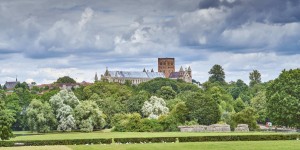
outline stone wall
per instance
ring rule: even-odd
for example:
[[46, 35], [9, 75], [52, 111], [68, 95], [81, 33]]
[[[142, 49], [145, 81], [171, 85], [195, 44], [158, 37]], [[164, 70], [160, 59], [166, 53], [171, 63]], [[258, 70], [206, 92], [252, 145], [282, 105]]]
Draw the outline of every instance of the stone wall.
[[231, 130], [230, 129], [230, 125], [224, 124], [214, 124], [209, 126], [208, 125], [207, 131], [210, 132], [230, 132]]
[[247, 124], [238, 124], [236, 128], [235, 129], [236, 132], [249, 132], [249, 128]]
[[201, 125], [185, 126], [179, 126], [181, 132], [230, 132], [231, 130], [230, 131], [230, 126], [226, 124], [214, 124], [209, 126]]

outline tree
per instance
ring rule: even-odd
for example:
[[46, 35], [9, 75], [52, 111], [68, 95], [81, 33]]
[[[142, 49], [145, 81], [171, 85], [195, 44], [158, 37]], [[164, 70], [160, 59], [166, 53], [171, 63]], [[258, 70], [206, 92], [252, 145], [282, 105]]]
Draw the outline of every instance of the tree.
[[59, 119], [59, 123], [57, 129], [59, 131], [71, 131], [74, 127], [75, 129], [76, 125], [75, 120], [73, 116], [73, 109], [68, 105], [64, 105], [57, 110], [57, 115], [55, 116]]
[[265, 123], [266, 117], [267, 119], [266, 112], [266, 92], [264, 91], [260, 92], [256, 95], [256, 96], [251, 99], [251, 106], [254, 110], [257, 115], [258, 113], [258, 122], [263, 123]]
[[55, 89], [48, 91], [42, 94], [44, 95], [41, 96], [41, 100], [45, 102], [49, 102], [52, 96], [57, 95], [55, 94], [59, 93], [60, 90], [56, 89]]
[[187, 107], [184, 102], [180, 102], [178, 103], [177, 103], [170, 113], [167, 115], [163, 115], [158, 119], [160, 123], [163, 127], [164, 131], [176, 131], [180, 130], [178, 128], [179, 125], [183, 125], [185, 123], [188, 112], [189, 112]]
[[148, 92], [141, 90], [143, 91], [140, 91], [136, 94], [130, 97], [127, 101], [127, 106], [128, 112], [133, 113], [133, 112], [137, 112], [141, 114], [142, 114], [142, 110], [141, 112], [144, 102], [146, 101], [150, 98], [150, 94]]
[[213, 66], [209, 72], [210, 75], [209, 80], [210, 82], [214, 82], [225, 83], [225, 74], [224, 70], [221, 65], [216, 64], [216, 65]]
[[27, 109], [27, 113], [28, 123], [31, 131], [42, 132], [48, 132], [52, 129], [51, 128], [56, 122], [55, 116], [48, 102], [44, 102], [43, 104], [40, 100], [35, 99], [33, 100], [32, 100], [28, 108]]
[[152, 95], [158, 94], [156, 93], [164, 86], [168, 86], [172, 87], [173, 90], [178, 93], [180, 91], [179, 87], [180, 88], [178, 84], [180, 83], [178, 81], [166, 78], [156, 78], [147, 82], [144, 82], [142, 83], [137, 86], [137, 90], [144, 90], [148, 92]]
[[183, 99], [189, 111], [188, 118], [189, 121], [197, 119], [199, 124], [210, 125], [216, 123], [220, 120], [221, 114], [219, 107], [216, 101], [212, 99], [210, 95], [207, 95], [201, 92], [193, 92], [191, 93]]
[[166, 105], [165, 101], [161, 98], [155, 97], [157, 96], [153, 96], [148, 100], [150, 101], [146, 101], [143, 106], [142, 109], [143, 114], [147, 117], [153, 119], [159, 119], [157, 118], [161, 115], [167, 114], [169, 111], [169, 110], [166, 106]]
[[109, 127], [111, 127], [111, 120], [114, 115], [118, 113], [123, 113], [125, 112], [127, 108], [125, 107], [126, 101], [123, 103], [118, 100], [121, 100], [112, 96], [111, 97], [101, 98], [98, 94], [94, 93], [89, 99], [90, 100], [96, 102], [100, 110], [101, 110], [107, 114], [107, 118], [106, 119], [108, 126]]
[[58, 93], [50, 98], [50, 103], [58, 121], [58, 126], [57, 130], [62, 131], [71, 131], [72, 128], [75, 128], [76, 124], [75, 125], [75, 120], [73, 116], [73, 110], [79, 103], [79, 101], [72, 91], [69, 91], [65, 89], [63, 90], [62, 90]]
[[255, 85], [256, 84], [262, 83], [261, 82], [261, 75], [258, 70], [253, 70], [253, 72], [250, 72], [249, 77], [250, 81], [250, 85], [251, 87]]
[[5, 108], [4, 101], [0, 96], [0, 136], [1, 140], [7, 140], [11, 137], [13, 136], [12, 130], [11, 128], [13, 123], [15, 122], [14, 115], [12, 112]]
[[16, 120], [13, 125], [13, 130], [28, 130], [28, 125], [26, 115], [26, 109], [28, 106], [32, 98], [32, 94], [30, 93], [28, 89], [24, 89], [20, 87], [19, 88], [15, 88], [14, 92], [6, 97], [6, 103], [5, 101], [6, 107], [6, 108], [10, 110], [14, 115]]
[[234, 105], [234, 109], [237, 113], [238, 112], [242, 111], [245, 107], [245, 105], [242, 99], [241, 98], [237, 98], [235, 101]]
[[29, 89], [29, 87], [27, 83], [25, 82], [22, 83], [18, 82], [16, 86], [13, 88], [17, 89], [15, 88], [21, 88], [25, 90], [25, 89]]
[[62, 90], [58, 93], [52, 96], [49, 101], [50, 101], [50, 103], [55, 112], [59, 109], [65, 105], [67, 105], [71, 107], [71, 108], [75, 108], [79, 103], [79, 100], [78, 99], [72, 91], [69, 91], [65, 89]]
[[76, 81], [72, 78], [68, 76], [66, 76], [58, 78], [56, 82], [54, 83], [76, 83]]
[[92, 101], [84, 101], [79, 104], [79, 106], [78, 104], [74, 110], [77, 127], [79, 127], [80, 131], [90, 132], [94, 130], [92, 129], [101, 129], [103, 128], [105, 124], [105, 119], [104, 121], [105, 115], [99, 109], [96, 103]]
[[176, 95], [176, 93], [172, 88], [171, 86], [165, 86], [161, 87], [161, 88], [158, 92], [159, 97], [160, 97], [166, 100], [174, 99]]
[[300, 69], [293, 69], [295, 70], [290, 70], [288, 71], [284, 70], [279, 76], [279, 77], [272, 82], [271, 83], [267, 89], [266, 95], [267, 101], [267, 115], [270, 119], [273, 124], [300, 128], [300, 120], [299, 122], [300, 114], [299, 112], [300, 108], [300, 77]]
[[235, 127], [239, 124], [248, 124], [249, 128], [249, 130], [253, 131], [254, 130], [258, 128], [256, 121], [257, 117], [257, 116], [253, 108], [249, 107], [246, 108], [240, 112], [237, 113], [232, 115], [232, 119], [234, 123], [234, 127]]

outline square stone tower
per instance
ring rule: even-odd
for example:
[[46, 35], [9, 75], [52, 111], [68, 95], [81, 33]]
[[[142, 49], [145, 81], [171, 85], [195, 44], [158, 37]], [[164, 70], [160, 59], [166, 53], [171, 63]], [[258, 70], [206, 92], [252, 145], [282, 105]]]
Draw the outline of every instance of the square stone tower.
[[173, 58], [158, 58], [158, 72], [162, 72], [164, 73], [166, 78], [170, 78], [169, 77], [172, 72], [175, 72], [175, 59]]

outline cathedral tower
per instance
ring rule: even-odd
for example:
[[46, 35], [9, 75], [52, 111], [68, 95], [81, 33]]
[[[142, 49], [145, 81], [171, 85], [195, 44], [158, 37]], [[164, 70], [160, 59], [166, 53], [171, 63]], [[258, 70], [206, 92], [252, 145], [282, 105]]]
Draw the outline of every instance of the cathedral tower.
[[158, 58], [158, 72], [162, 72], [164, 73], [166, 78], [170, 78], [169, 77], [172, 72], [175, 72], [175, 59], [173, 58]]

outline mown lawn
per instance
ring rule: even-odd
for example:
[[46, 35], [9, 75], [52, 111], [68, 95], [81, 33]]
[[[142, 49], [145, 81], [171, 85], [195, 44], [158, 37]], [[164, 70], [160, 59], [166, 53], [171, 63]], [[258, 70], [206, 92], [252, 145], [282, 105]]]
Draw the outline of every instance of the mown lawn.
[[78, 150], [197, 150], [201, 149], [206, 150], [300, 150], [300, 141], [294, 141], [249, 141], [219, 142], [215, 142], [181, 143], [164, 143], [142, 144], [125, 144], [119, 145], [115, 144], [107, 145], [83, 145], [61, 146], [40, 146], [20, 147], [0, 148], [0, 150], [36, 150], [40, 149], [45, 150], [67, 150], [71, 149]]
[[233, 132], [229, 133], [199, 133], [193, 132], [195, 133], [183, 132], [185, 133], [179, 132], [102, 132], [98, 132], [84, 133], [80, 132], [62, 133], [51, 133], [36, 135], [29, 132], [14, 132], [17, 136], [14, 138], [9, 139], [13, 141], [26, 140], [47, 140], [68, 139], [85, 139], [106, 138], [120, 138], [141, 137], [177, 137], [196, 136], [214, 136], [219, 135], [217, 136], [228, 135], [262, 135], [279, 134], [283, 134], [285, 133], [264, 132], [258, 132], [238, 133]]

